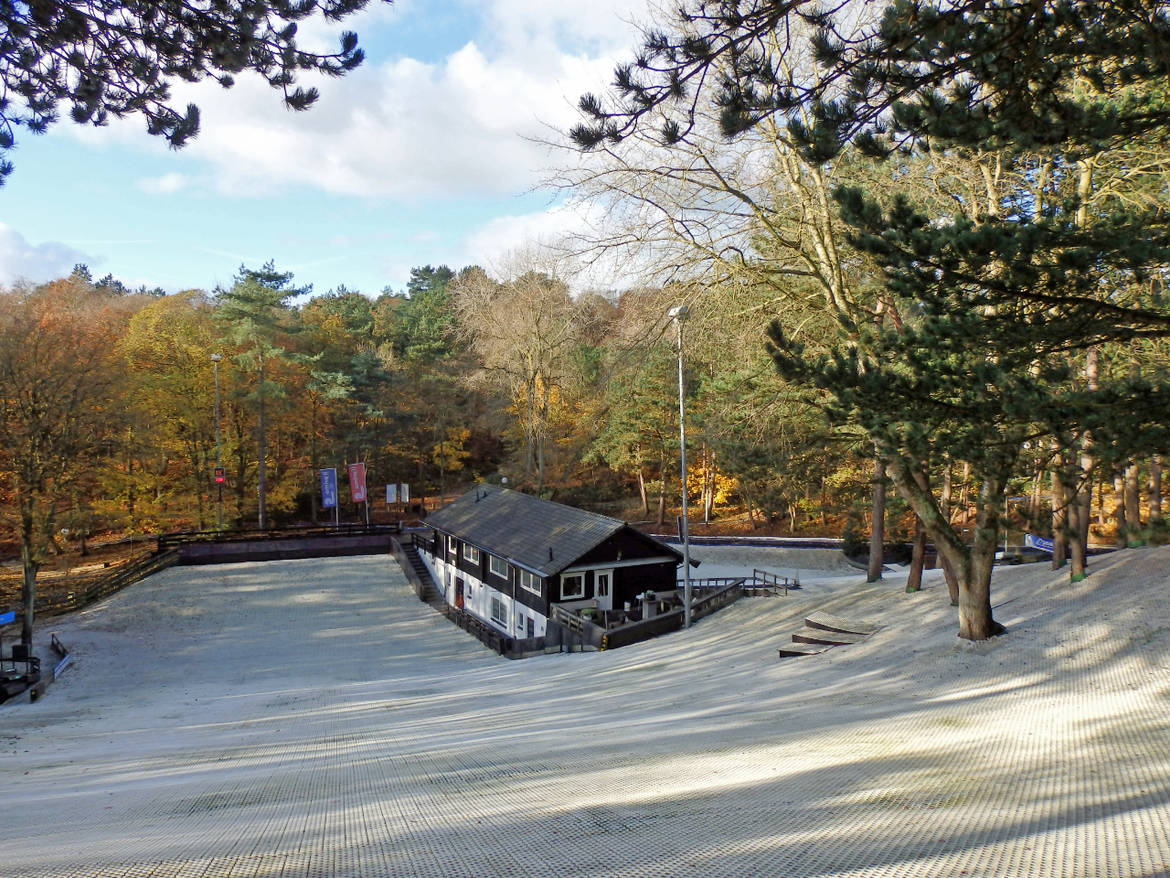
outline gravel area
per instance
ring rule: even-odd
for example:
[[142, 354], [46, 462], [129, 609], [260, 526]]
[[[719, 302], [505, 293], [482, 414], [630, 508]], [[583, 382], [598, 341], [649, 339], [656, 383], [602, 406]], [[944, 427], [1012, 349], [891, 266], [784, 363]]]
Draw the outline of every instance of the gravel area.
[[[800, 568], [803, 589], [788, 596], [745, 599], [685, 631], [619, 650], [508, 661], [495, 655], [417, 600], [388, 556], [169, 569], [87, 610], [44, 626], [74, 651], [75, 663], [39, 702], [0, 705], [0, 785], [8, 795], [0, 830], [0, 872], [7, 878], [78, 876], [244, 878], [378, 876], [632, 876], [1145, 876], [1170, 874], [1170, 624], [1165, 620], [1170, 548], [1129, 550], [1093, 560], [1091, 577], [1077, 585], [1037, 564], [998, 572], [993, 597], [1008, 634], [987, 643], [963, 642], [937, 573], [917, 595], [904, 594], [904, 573], [867, 586], [859, 572], [791, 558], [793, 550], [701, 549], [701, 576], [741, 564], [787, 575]], [[881, 625], [867, 641], [806, 658], [778, 659], [776, 650], [814, 609]]]

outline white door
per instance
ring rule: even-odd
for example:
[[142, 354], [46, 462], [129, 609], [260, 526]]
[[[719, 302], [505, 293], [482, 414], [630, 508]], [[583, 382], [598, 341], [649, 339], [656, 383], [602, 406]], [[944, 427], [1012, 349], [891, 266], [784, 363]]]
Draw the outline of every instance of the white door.
[[595, 572], [595, 597], [599, 609], [604, 610], [609, 610], [613, 609], [613, 570], [599, 570]]

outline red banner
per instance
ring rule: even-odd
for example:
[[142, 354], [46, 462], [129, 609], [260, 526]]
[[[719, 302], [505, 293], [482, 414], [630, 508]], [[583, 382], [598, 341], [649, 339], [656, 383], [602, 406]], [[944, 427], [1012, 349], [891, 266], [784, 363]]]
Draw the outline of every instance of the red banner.
[[348, 472], [351, 491], [351, 497], [354, 503], [359, 503], [366, 501], [366, 476], [364, 463], [352, 463], [348, 465]]

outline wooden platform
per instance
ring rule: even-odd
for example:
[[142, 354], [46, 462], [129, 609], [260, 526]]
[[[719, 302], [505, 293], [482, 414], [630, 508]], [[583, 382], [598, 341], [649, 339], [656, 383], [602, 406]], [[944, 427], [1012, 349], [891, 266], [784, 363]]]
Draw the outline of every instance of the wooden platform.
[[827, 631], [849, 633], [861, 635], [868, 635], [877, 630], [877, 626], [870, 623], [861, 622], [849, 620], [823, 612], [814, 612], [805, 618], [806, 626]]
[[805, 625], [791, 635], [792, 642], [778, 647], [779, 657], [793, 657], [819, 654], [834, 647], [857, 643], [864, 640], [877, 630], [877, 626], [870, 623], [850, 620], [820, 612], [814, 612], [805, 618]]
[[834, 645], [845, 645], [859, 642], [865, 639], [867, 635], [830, 631], [806, 626], [792, 634], [792, 641], [800, 643]]
[[780, 657], [793, 657], [819, 654], [831, 648], [831, 645], [794, 642], [783, 645], [778, 649]]

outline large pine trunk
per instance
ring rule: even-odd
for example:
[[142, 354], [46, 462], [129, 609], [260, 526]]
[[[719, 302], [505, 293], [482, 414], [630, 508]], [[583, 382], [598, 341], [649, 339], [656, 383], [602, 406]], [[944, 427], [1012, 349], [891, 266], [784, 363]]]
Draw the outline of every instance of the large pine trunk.
[[931, 492], [915, 478], [909, 461], [894, 457], [890, 463], [890, 472], [896, 486], [922, 521], [927, 533], [934, 542], [942, 560], [951, 565], [958, 584], [959, 636], [973, 640], [987, 639], [1002, 633], [1003, 627], [994, 620], [990, 600], [990, 584], [998, 536], [998, 505], [1002, 503], [1002, 482], [986, 476], [981, 484], [976, 504], [976, 524], [974, 541], [970, 547], [966, 546], [941, 512]]
[[877, 456], [874, 463], [872, 510], [871, 530], [867, 576], [867, 582], [875, 582], [882, 579], [884, 548], [884, 525], [886, 482], [886, 462]]
[[916, 514], [915, 519], [915, 528], [912, 552], [911, 564], [906, 587], [906, 592], [916, 592], [921, 590], [923, 570], [925, 560], [926, 532], [921, 519]]
[[1127, 543], [1133, 543], [1139, 540], [1142, 525], [1140, 503], [1139, 473], [1137, 463], [1131, 463], [1125, 467], [1124, 477], [1126, 510], [1127, 514]]
[[1051, 494], [1053, 549], [1051, 564], [1052, 569], [1058, 569], [1064, 566], [1066, 562], [1066, 533], [1068, 516], [1063, 486], [1060, 474], [1060, 470], [1064, 461], [1058, 457], [1056, 466], [1051, 475]]

